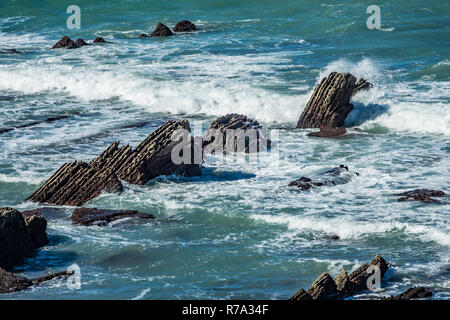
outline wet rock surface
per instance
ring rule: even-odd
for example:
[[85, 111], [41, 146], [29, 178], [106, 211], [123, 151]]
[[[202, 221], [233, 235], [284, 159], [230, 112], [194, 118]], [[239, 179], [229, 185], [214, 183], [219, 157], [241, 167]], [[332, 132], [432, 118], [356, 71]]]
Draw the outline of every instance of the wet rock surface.
[[369, 263], [365, 263], [354, 271], [349, 276], [343, 268], [334, 280], [328, 273], [324, 272], [313, 282], [308, 290], [301, 289], [294, 294], [289, 300], [320, 300], [343, 299], [362, 291], [368, 290], [367, 285], [367, 280], [372, 276], [373, 272], [369, 272], [368, 268], [372, 265], [379, 268], [381, 278], [383, 277], [388, 269], [388, 264], [379, 254]]
[[327, 138], [331, 138], [340, 137], [347, 133], [347, 129], [345, 128], [320, 128], [320, 131], [307, 134], [307, 136], [316, 137]]
[[[347, 183], [350, 181], [351, 177], [348, 167], [344, 165], [339, 166], [326, 171], [320, 175], [320, 177], [314, 180], [308, 177], [301, 177], [301, 178], [291, 182], [287, 185], [290, 187], [296, 187], [302, 190], [308, 190], [314, 187], [330, 186], [334, 186]], [[349, 173], [348, 175], [344, 175], [344, 173]], [[355, 175], [359, 175], [358, 173], [354, 173]]]
[[24, 217], [20, 212], [14, 209], [5, 207], [7, 208], [0, 208], [0, 267], [8, 270], [15, 266], [22, 263], [26, 257], [30, 257], [32, 254], [34, 249], [40, 248], [48, 243], [48, 239], [46, 233], [47, 222], [42, 216], [29, 214]]
[[53, 49], [57, 49], [61, 48], [70, 49], [77, 48], [76, 44], [75, 43], [70, 37], [66, 36], [65, 36], [59, 40], [52, 48]]
[[110, 43], [106, 41], [102, 38], [102, 37], [96, 37], [93, 41], [93, 43]]
[[359, 91], [368, 89], [371, 85], [366, 81], [362, 79], [357, 82], [355, 77], [348, 73], [341, 73], [333, 72], [327, 77], [322, 79], [315, 89], [305, 109], [298, 120], [297, 128], [329, 128], [342, 127], [347, 116], [354, 108], [350, 102], [350, 98]]
[[404, 292], [396, 296], [391, 297], [390, 299], [393, 300], [403, 300], [420, 299], [425, 298], [432, 297], [432, 292], [423, 287], [413, 287], [415, 288], [410, 288]]
[[268, 139], [267, 134], [258, 121], [251, 119], [244, 115], [232, 113], [218, 118], [213, 121], [203, 137], [203, 145], [205, 153], [220, 153], [221, 151], [225, 154], [233, 152], [240, 152], [251, 153], [265, 151], [271, 146], [271, 141]]
[[171, 30], [165, 25], [159, 22], [155, 30], [151, 33], [151, 37], [157, 37], [172, 36], [173, 34]]
[[183, 20], [179, 22], [178, 22], [174, 28], [174, 31], [177, 32], [191, 32], [196, 30], [196, 28], [195, 24], [187, 20]]
[[125, 218], [131, 217], [135, 217], [145, 219], [155, 219], [154, 215], [142, 213], [132, 210], [111, 210], [92, 208], [79, 208], [74, 210], [72, 217], [73, 223], [87, 226], [92, 225], [105, 225], [113, 221]]
[[421, 189], [418, 189], [414, 190], [398, 194], [396, 195], [399, 196], [398, 201], [402, 202], [407, 201], [419, 201], [427, 203], [436, 202], [438, 201], [432, 198], [435, 197], [441, 197], [445, 196], [445, 195], [444, 191], [438, 190]]
[[119, 141], [115, 142], [100, 155], [89, 163], [78, 161], [65, 164], [41, 187], [27, 199], [37, 202], [58, 205], [65, 205], [80, 206], [98, 196], [103, 191], [111, 193], [119, 193], [123, 190], [123, 186], [119, 179], [134, 184], [142, 185], [154, 178], [161, 175], [177, 174], [187, 176], [196, 176], [201, 175], [201, 169], [199, 164], [174, 164], [171, 157], [172, 149], [181, 142], [176, 140], [172, 141], [172, 134], [179, 129], [190, 131], [189, 121], [184, 120], [178, 121], [170, 120], [153, 132], [140, 144], [133, 150], [130, 145], [119, 147]]

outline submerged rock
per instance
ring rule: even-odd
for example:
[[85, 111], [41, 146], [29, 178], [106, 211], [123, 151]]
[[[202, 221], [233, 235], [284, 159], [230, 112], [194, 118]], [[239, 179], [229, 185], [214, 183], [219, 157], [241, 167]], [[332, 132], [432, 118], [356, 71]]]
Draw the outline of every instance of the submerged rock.
[[316, 87], [313, 94], [298, 121], [297, 128], [327, 128], [342, 127], [347, 116], [354, 108], [350, 101], [351, 96], [360, 90], [369, 88], [370, 84], [362, 78], [357, 84], [355, 77], [348, 73], [342, 73], [332, 72], [328, 77], [324, 78]]
[[61, 48], [70, 49], [77, 48], [77, 46], [73, 40], [69, 37], [67, 36], [65, 36], [59, 40], [52, 48], [52, 49], [56, 49]]
[[19, 129], [25, 128], [37, 125], [44, 123], [48, 123], [56, 121], [65, 119], [69, 117], [70, 116], [64, 115], [60, 116], [50, 117], [44, 120], [33, 121], [28, 123], [19, 125], [12, 127], [1, 129], [0, 130], [0, 134], [6, 133], [14, 130]]
[[133, 150], [130, 145], [119, 147], [119, 141], [115, 142], [110, 146], [99, 156], [88, 163], [77, 161], [65, 164], [42, 186], [27, 199], [37, 202], [58, 205], [65, 205], [80, 206], [98, 196], [103, 191], [111, 193], [118, 193], [124, 190], [119, 178], [129, 183], [141, 185], [158, 176], [176, 174], [187, 176], [196, 176], [201, 175], [200, 164], [190, 163], [174, 164], [171, 157], [172, 149], [181, 143], [177, 141], [172, 141], [172, 135], [178, 130], [191, 131], [188, 120], [177, 121], [170, 120], [152, 133], [140, 144]]
[[396, 296], [392, 297], [391, 296], [391, 300], [407, 300], [425, 298], [430, 297], [432, 296], [432, 292], [423, 287], [413, 287], [415, 288], [410, 288], [404, 292]]
[[396, 195], [401, 196], [401, 197], [397, 200], [401, 202], [406, 201], [412, 201], [431, 202], [435, 202], [437, 201], [431, 198], [434, 197], [442, 197], [446, 195], [443, 191], [439, 190], [419, 189], [415, 189], [417, 190], [414, 190], [398, 194]]
[[101, 37], [96, 37], [93, 42], [94, 43], [107, 43], [107, 41], [106, 41]]
[[266, 133], [258, 121], [251, 119], [244, 115], [238, 114], [228, 114], [214, 120], [203, 136], [203, 145], [205, 153], [222, 153], [240, 152], [251, 153], [265, 151], [271, 146], [271, 142]]
[[329, 138], [333, 138], [342, 136], [347, 133], [347, 132], [346, 128], [338, 127], [340, 128], [326, 128], [322, 127], [319, 132], [315, 132], [307, 134], [307, 136], [318, 137]]
[[84, 41], [84, 40], [80, 38], [75, 41], [75, 45], [79, 48], [80, 47], [90, 45]]
[[196, 28], [195, 24], [187, 20], [183, 20], [179, 22], [178, 22], [174, 28], [174, 31], [177, 32], [191, 32], [196, 30]]
[[93, 208], [79, 208], [74, 210], [72, 217], [73, 224], [90, 225], [105, 225], [110, 222], [124, 218], [131, 217], [135, 217], [147, 219], [155, 219], [155, 215], [140, 213], [138, 211], [130, 210], [109, 210]]
[[329, 299], [333, 297], [337, 294], [337, 287], [335, 282], [331, 276], [328, 273], [324, 272], [313, 282], [307, 292], [308, 295], [314, 300], [322, 300]]
[[20, 52], [18, 50], [14, 49], [0, 49], [0, 54], [19, 54]]
[[[340, 176], [344, 173], [349, 172], [348, 166], [343, 165], [339, 165], [341, 166], [325, 171], [320, 179], [316, 179], [314, 180], [308, 177], [304, 177], [304, 176], [297, 180], [293, 181], [288, 184], [289, 187], [296, 187], [302, 190], [308, 190], [314, 187], [331, 186], [335, 186], [340, 184], [344, 184], [350, 181], [350, 176], [346, 177]], [[355, 175], [359, 175], [358, 173], [354, 173]]]
[[151, 37], [172, 36], [173, 35], [172, 31], [165, 25], [159, 22], [155, 30], [151, 33]]
[[149, 37], [149, 36], [143, 33], [138, 37], [143, 38]]

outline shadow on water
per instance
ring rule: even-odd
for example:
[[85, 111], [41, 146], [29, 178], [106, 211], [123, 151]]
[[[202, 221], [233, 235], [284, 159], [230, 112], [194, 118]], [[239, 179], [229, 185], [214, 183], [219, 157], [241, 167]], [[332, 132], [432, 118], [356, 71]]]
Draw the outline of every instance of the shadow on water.
[[147, 261], [148, 255], [133, 249], [127, 249], [117, 253], [115, 253], [107, 257], [102, 259], [95, 264], [102, 266], [108, 267], [135, 266], [139, 264], [139, 263], [143, 263]]
[[358, 126], [367, 121], [373, 120], [385, 113], [389, 112], [389, 106], [387, 105], [371, 104], [365, 105], [361, 103], [353, 103], [354, 108], [347, 117], [345, 121], [345, 126], [351, 127], [354, 126]]
[[227, 171], [217, 168], [202, 168], [202, 176], [198, 178], [202, 182], [210, 182], [229, 181], [233, 181], [249, 179], [255, 178], [256, 174], [239, 171]]
[[78, 258], [78, 254], [72, 251], [46, 251], [41, 249], [32, 257], [25, 259], [23, 264], [14, 268], [13, 272], [17, 273], [21, 273], [33, 271], [41, 271], [49, 269], [65, 269], [73, 262]]

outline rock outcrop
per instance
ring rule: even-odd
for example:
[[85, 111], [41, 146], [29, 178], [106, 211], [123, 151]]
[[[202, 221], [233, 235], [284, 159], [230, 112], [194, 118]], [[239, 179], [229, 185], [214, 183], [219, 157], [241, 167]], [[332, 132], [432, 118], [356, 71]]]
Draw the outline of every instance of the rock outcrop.
[[196, 30], [196, 28], [195, 24], [187, 20], [183, 20], [179, 22], [178, 22], [174, 28], [174, 31], [177, 32], [191, 32]]
[[347, 116], [354, 108], [349, 99], [356, 93], [361, 90], [367, 89], [372, 86], [364, 79], [360, 79], [357, 83], [355, 77], [348, 73], [341, 73], [333, 72], [327, 77], [322, 79], [320, 83], [315, 88], [314, 92], [301, 116], [297, 124], [297, 128], [319, 128], [323, 127], [327, 128], [342, 127]]
[[89, 163], [78, 161], [65, 164], [32, 195], [28, 199], [37, 202], [58, 205], [65, 205], [80, 206], [99, 195], [102, 191], [116, 193], [123, 191], [123, 186], [119, 179], [134, 184], [142, 185], [154, 178], [161, 175], [177, 174], [187, 176], [194, 176], [201, 175], [200, 164], [190, 163], [174, 164], [171, 157], [172, 149], [181, 142], [172, 140], [172, 136], [178, 129], [191, 130], [187, 120], [178, 121], [170, 120], [152, 133], [140, 144], [133, 151], [130, 145], [119, 147], [119, 141], [115, 142], [100, 155]]
[[267, 134], [258, 121], [251, 119], [244, 115], [238, 114], [228, 114], [214, 120], [203, 136], [203, 145], [205, 153], [219, 153], [222, 151], [224, 154], [234, 152], [240, 152], [251, 153], [265, 151], [271, 147], [271, 140], [267, 138]]
[[67, 36], [65, 36], [59, 40], [52, 48], [53, 49], [57, 49], [61, 48], [68, 49], [72, 49], [77, 48], [77, 46], [73, 40], [69, 37]]
[[[342, 173], [349, 173], [348, 167], [344, 165], [340, 165], [340, 166], [326, 171], [318, 178], [314, 180], [308, 177], [301, 177], [300, 179], [290, 182], [288, 186], [291, 187], [296, 187], [302, 190], [308, 190], [314, 187], [331, 186], [335, 186], [340, 184], [344, 184], [350, 181], [351, 175], [343, 176]], [[354, 173], [355, 175], [359, 175], [358, 173]]]
[[173, 34], [171, 30], [165, 25], [159, 22], [156, 28], [151, 34], [152, 37], [171, 36], [173, 35]]
[[369, 263], [364, 264], [349, 275], [343, 268], [334, 281], [328, 273], [324, 272], [311, 284], [310, 288], [306, 291], [303, 289], [298, 290], [289, 300], [318, 300], [341, 299], [355, 294], [361, 291], [367, 290], [367, 282], [372, 273], [368, 269], [370, 265], [378, 266], [381, 278], [383, 277], [388, 269], [388, 263], [380, 256], [378, 255]]
[[43, 282], [51, 280], [59, 277], [72, 275], [73, 273], [67, 272], [69, 271], [64, 271], [46, 275], [35, 279], [31, 279], [24, 277], [15, 275], [1, 268], [0, 269], [0, 294], [9, 293], [20, 291], [35, 285], [39, 285]]
[[46, 232], [47, 221], [42, 217], [35, 215], [30, 215], [24, 218], [20, 212], [11, 208], [0, 208], [0, 268], [10, 269], [16, 265], [21, 264], [26, 257], [31, 257], [33, 250], [41, 247], [48, 243]]
[[96, 37], [93, 41], [93, 43], [109, 43], [102, 38], [102, 37]]
[[74, 210], [72, 217], [73, 224], [87, 225], [85, 226], [94, 225], [105, 225], [113, 221], [129, 217], [136, 217], [146, 219], [155, 219], [154, 215], [141, 213], [137, 211], [131, 210], [108, 210], [93, 208], [79, 208]]
[[413, 287], [415, 288], [410, 288], [404, 292], [396, 296], [391, 297], [390, 300], [405, 300], [418, 299], [432, 297], [432, 292], [423, 287]]
[[396, 195], [401, 197], [397, 200], [401, 202], [406, 201], [419, 201], [427, 203], [433, 202], [437, 202], [432, 198], [435, 197], [441, 197], [445, 196], [445, 195], [444, 191], [438, 190], [420, 189], [418, 189], [414, 190], [398, 194]]

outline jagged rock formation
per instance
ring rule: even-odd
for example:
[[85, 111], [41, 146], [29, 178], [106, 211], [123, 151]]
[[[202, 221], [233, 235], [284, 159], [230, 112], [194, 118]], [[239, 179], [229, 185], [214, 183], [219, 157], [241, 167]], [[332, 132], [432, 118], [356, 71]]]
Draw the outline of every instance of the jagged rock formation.
[[68, 276], [74, 274], [67, 271], [60, 272], [47, 275], [34, 279], [29, 279], [25, 277], [15, 275], [1, 268], [0, 269], [0, 294], [16, 292], [17, 291], [23, 290], [27, 288], [32, 286], [41, 284], [43, 282], [51, 280], [58, 277], [64, 276]]
[[152, 37], [168, 36], [172, 36], [173, 34], [171, 30], [165, 25], [159, 22], [156, 28], [151, 34]]
[[348, 73], [342, 73], [332, 72], [329, 76], [325, 78], [317, 85], [311, 98], [310, 99], [297, 124], [297, 128], [318, 128], [325, 127], [327, 128], [342, 127], [347, 116], [354, 108], [350, 101], [351, 96], [359, 91], [372, 87], [366, 80], [360, 79], [357, 83], [355, 77]]
[[250, 153], [264, 151], [271, 147], [271, 142], [266, 133], [258, 121], [251, 119], [244, 115], [238, 114], [228, 114], [214, 120], [203, 136], [203, 145], [205, 153], [220, 153], [221, 149], [224, 154], [232, 152], [241, 152]]
[[438, 202], [435, 200], [431, 198], [434, 197], [441, 197], [446, 196], [444, 192], [440, 190], [418, 189], [414, 190], [398, 194], [396, 195], [398, 196], [402, 196], [397, 200], [401, 202], [406, 201], [419, 201], [427, 203], [432, 202]]
[[93, 208], [79, 208], [74, 210], [72, 217], [73, 224], [87, 225], [105, 225], [113, 221], [129, 217], [136, 217], [146, 219], [155, 219], [155, 215], [140, 213], [138, 211], [130, 210], [108, 210]]
[[79, 48], [80, 47], [90, 45], [84, 41], [84, 40], [80, 38], [75, 41], [75, 45]]
[[375, 265], [379, 267], [381, 279], [383, 277], [388, 269], [388, 264], [381, 256], [377, 255], [369, 264], [364, 264], [349, 275], [347, 273], [343, 268], [334, 281], [327, 272], [321, 274], [318, 279], [313, 282], [308, 290], [301, 289], [294, 294], [289, 300], [316, 300], [341, 299], [355, 294], [361, 291], [367, 290], [367, 282], [373, 273], [368, 272], [369, 265]]
[[[296, 187], [302, 190], [308, 190], [314, 187], [331, 186], [348, 183], [350, 180], [351, 176], [342, 177], [342, 174], [350, 171], [349, 170], [348, 167], [343, 165], [339, 165], [341, 166], [325, 171], [320, 178], [314, 180], [310, 178], [306, 177], [301, 177], [300, 179], [290, 182], [288, 186], [291, 187]], [[354, 173], [355, 175], [359, 175], [358, 173]]]
[[160, 175], [180, 174], [186, 176], [194, 176], [201, 175], [200, 164], [174, 164], [171, 158], [172, 149], [181, 142], [172, 140], [172, 135], [177, 129], [191, 130], [187, 120], [178, 121], [170, 120], [152, 133], [140, 144], [133, 151], [130, 145], [119, 147], [119, 141], [115, 142], [100, 155], [89, 163], [78, 161], [65, 164], [41, 187], [32, 195], [28, 199], [36, 202], [63, 205], [80, 206], [99, 195], [103, 191], [113, 193], [122, 192], [123, 186], [119, 179], [135, 184], [142, 185]]
[[177, 32], [191, 32], [196, 30], [196, 28], [195, 24], [187, 20], [183, 20], [179, 22], [178, 22], [174, 28], [174, 31]]
[[47, 223], [43, 217], [31, 215], [25, 219], [19, 211], [11, 208], [0, 208], [0, 268], [9, 269], [23, 262], [24, 258], [29, 257], [32, 255], [34, 249], [41, 247], [48, 243], [46, 232]]
[[70, 49], [77, 48], [77, 46], [73, 40], [69, 37], [67, 36], [65, 36], [59, 40], [52, 48], [52, 49], [56, 49], [61, 48]]

